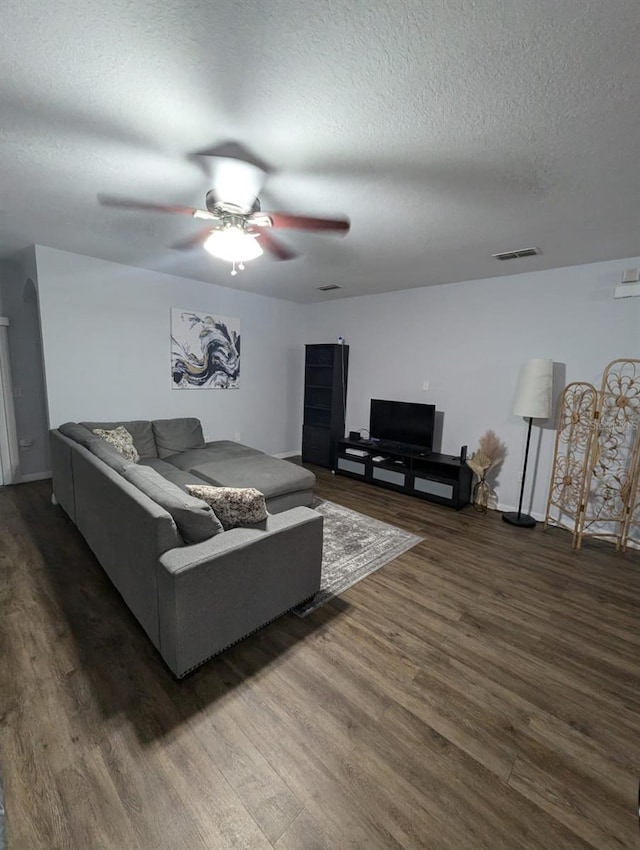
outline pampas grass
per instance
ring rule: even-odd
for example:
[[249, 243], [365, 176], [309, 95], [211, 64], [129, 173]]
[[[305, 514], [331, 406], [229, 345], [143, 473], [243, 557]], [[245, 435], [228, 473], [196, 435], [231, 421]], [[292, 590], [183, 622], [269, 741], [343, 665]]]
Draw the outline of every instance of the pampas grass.
[[493, 430], [488, 430], [479, 440], [479, 447], [472, 456], [467, 459], [466, 463], [480, 479], [484, 479], [489, 471], [504, 461], [507, 454], [507, 448], [505, 443], [500, 440]]
[[487, 471], [491, 469], [500, 463], [505, 459], [507, 452], [506, 444], [500, 440], [493, 430], [488, 430], [479, 440], [480, 449], [489, 460], [489, 464]]

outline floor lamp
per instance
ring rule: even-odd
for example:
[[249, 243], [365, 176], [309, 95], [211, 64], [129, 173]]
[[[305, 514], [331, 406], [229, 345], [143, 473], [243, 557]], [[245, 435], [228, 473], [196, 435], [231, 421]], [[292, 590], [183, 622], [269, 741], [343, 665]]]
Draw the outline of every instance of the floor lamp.
[[503, 513], [502, 518], [507, 523], [521, 527], [534, 528], [537, 521], [531, 516], [522, 512], [525, 482], [533, 419], [548, 419], [551, 414], [553, 366], [553, 360], [547, 359], [531, 358], [525, 365], [521, 374], [513, 410], [514, 415], [523, 417], [528, 419], [528, 427], [518, 511]]

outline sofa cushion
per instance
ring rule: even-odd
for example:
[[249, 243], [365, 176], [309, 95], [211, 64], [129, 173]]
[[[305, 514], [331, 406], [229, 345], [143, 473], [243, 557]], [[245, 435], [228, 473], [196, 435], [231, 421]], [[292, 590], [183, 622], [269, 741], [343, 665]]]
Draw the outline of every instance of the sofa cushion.
[[152, 425], [158, 456], [164, 458], [185, 450], [204, 448], [205, 443], [200, 420], [193, 417], [180, 418], [153, 420]]
[[225, 530], [240, 526], [251, 525], [266, 520], [268, 515], [266, 507], [264, 494], [254, 488], [238, 488], [216, 487], [208, 485], [191, 485], [187, 485], [187, 490], [193, 496], [203, 500], [212, 508]]
[[123, 426], [119, 426], [112, 430], [94, 429], [93, 433], [104, 440], [115, 448], [128, 461], [135, 463], [141, 458], [134, 445], [132, 436]]
[[142, 420], [133, 420], [131, 421], [101, 422], [84, 422], [79, 423], [92, 431], [95, 429], [112, 430], [122, 425], [132, 436], [134, 445], [141, 458], [146, 457], [158, 457], [152, 426], [150, 421]]
[[190, 484], [201, 484], [205, 483], [202, 479], [188, 472], [174, 468], [173, 471], [163, 474], [163, 477], [187, 492], [186, 487]]
[[175, 472], [176, 468], [162, 459], [155, 457], [157, 458], [141, 458], [138, 463], [138, 465], [147, 467], [153, 469], [165, 478], [167, 472]]
[[101, 439], [91, 431], [79, 423], [69, 422], [59, 426], [58, 430], [66, 437], [73, 440], [86, 448], [88, 448], [91, 443]]
[[171, 515], [185, 543], [197, 543], [208, 539], [222, 531], [223, 527], [210, 506], [200, 499], [186, 493], [176, 485], [166, 480], [157, 471], [145, 466], [131, 465], [124, 471], [124, 476], [127, 480], [164, 509]]
[[250, 456], [248, 455], [265, 454], [261, 451], [235, 441], [227, 440], [218, 440], [205, 443], [205, 448], [215, 451], [217, 457]]
[[268, 499], [282, 494], [313, 489], [315, 482], [315, 475], [304, 468], [287, 461], [260, 454], [255, 456], [241, 457], [196, 465], [189, 471], [212, 484], [233, 488], [255, 487]]
[[146, 458], [139, 461], [139, 466], [146, 466], [153, 469], [157, 472], [165, 479], [180, 487], [187, 493], [186, 484], [200, 484], [204, 483], [202, 479], [188, 472], [175, 467], [164, 460], [157, 458]]
[[95, 442], [91, 443], [87, 448], [92, 454], [107, 465], [116, 472], [123, 475], [124, 471], [130, 466], [136, 466], [128, 460], [108, 442], [100, 438], [96, 438]]
[[189, 470], [205, 463], [239, 457], [260, 456], [263, 452], [229, 441], [219, 441], [215, 443], [209, 443], [203, 448], [189, 450], [171, 455], [163, 459], [180, 469]]

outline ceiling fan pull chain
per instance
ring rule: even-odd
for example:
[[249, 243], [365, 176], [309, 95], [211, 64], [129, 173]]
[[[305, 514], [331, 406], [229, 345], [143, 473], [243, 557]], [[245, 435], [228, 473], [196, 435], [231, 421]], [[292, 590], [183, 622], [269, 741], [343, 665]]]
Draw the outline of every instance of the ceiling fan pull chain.
[[244, 271], [245, 267], [244, 262], [240, 261], [241, 262], [232, 261], [232, 266], [231, 275], [236, 276], [238, 271]]

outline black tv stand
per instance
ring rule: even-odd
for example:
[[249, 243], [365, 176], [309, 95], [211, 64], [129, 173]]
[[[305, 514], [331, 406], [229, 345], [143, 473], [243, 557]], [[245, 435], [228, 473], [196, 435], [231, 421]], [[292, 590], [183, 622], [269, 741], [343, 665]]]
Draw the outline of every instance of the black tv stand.
[[358, 441], [361, 445], [372, 448], [377, 448], [381, 450], [400, 452], [410, 454], [418, 454], [421, 456], [427, 456], [432, 453], [428, 450], [423, 450], [400, 442], [372, 439]]
[[471, 496], [472, 470], [458, 458], [433, 452], [427, 453], [405, 448], [390, 448], [388, 443], [368, 440], [355, 441], [344, 439], [337, 442], [334, 469], [336, 473], [359, 479], [375, 485], [411, 495], [454, 508], [458, 510], [469, 504]]

